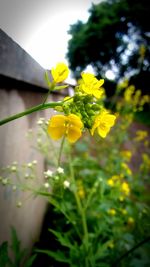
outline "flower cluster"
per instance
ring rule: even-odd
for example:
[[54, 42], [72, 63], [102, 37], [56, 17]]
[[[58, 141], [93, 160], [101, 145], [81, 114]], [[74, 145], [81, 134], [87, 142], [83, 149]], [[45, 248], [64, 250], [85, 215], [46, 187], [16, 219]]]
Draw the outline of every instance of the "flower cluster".
[[120, 100], [117, 104], [117, 109], [119, 112], [126, 113], [141, 111], [143, 110], [143, 106], [150, 103], [150, 99], [149, 95], [142, 95], [142, 92], [139, 88], [137, 91], [134, 85], [129, 85], [129, 81], [126, 79], [117, 85], [117, 91], [118, 95], [123, 89], [123, 96], [122, 100]]
[[130, 194], [131, 190], [129, 185], [127, 181], [125, 181], [124, 176], [125, 175], [121, 174], [119, 175], [114, 175], [110, 178], [107, 181], [107, 183], [110, 187], [116, 189], [114, 188], [118, 188], [119, 197], [120, 201], [123, 201], [126, 196], [127, 198]]
[[[56, 110], [64, 114], [55, 115], [49, 119], [48, 132], [52, 139], [57, 140], [64, 136], [67, 138], [70, 143], [74, 143], [81, 137], [82, 133], [85, 129], [89, 129], [91, 135], [94, 135], [96, 129], [101, 138], [105, 138], [109, 132], [111, 127], [114, 125], [116, 117], [115, 115], [110, 114], [110, 112], [104, 108], [103, 104], [103, 100], [105, 93], [104, 88], [102, 88], [104, 81], [103, 79], [98, 80], [93, 74], [81, 72], [81, 78], [75, 88], [73, 97], [68, 97], [64, 98], [62, 106], [56, 107]], [[51, 73], [55, 84], [62, 82], [66, 79], [69, 73], [68, 67], [63, 63], [58, 63], [56, 67], [52, 69]]]

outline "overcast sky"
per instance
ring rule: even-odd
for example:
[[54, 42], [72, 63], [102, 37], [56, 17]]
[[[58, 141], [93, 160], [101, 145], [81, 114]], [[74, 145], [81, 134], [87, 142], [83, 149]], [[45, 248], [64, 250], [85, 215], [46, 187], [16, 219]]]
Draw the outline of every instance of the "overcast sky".
[[50, 68], [55, 65], [59, 61], [64, 61], [65, 55], [67, 51], [67, 43], [70, 37], [67, 33], [70, 24], [74, 24], [78, 19], [81, 20], [86, 21], [89, 15], [88, 10], [91, 6], [92, 2], [96, 4], [101, 2], [101, 0], [42, 0], [0, 0], [0, 27], [11, 37], [34, 58], [45, 68]]

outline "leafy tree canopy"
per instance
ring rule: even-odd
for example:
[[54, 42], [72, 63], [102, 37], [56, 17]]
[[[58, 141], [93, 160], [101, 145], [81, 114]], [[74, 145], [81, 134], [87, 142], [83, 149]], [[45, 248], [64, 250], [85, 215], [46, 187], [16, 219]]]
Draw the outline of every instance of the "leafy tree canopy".
[[90, 10], [89, 9], [90, 15], [88, 21], [84, 23], [80, 21], [70, 26], [69, 34], [71, 35], [71, 39], [69, 40], [67, 57], [69, 61], [70, 67], [74, 72], [76, 76], [88, 65], [92, 65], [95, 71], [98, 76], [104, 77], [107, 70], [113, 70], [116, 75], [116, 81], [121, 77], [127, 74], [137, 74], [150, 71], [150, 25], [150, 4], [149, 0], [106, 0], [97, 5], [93, 4]]

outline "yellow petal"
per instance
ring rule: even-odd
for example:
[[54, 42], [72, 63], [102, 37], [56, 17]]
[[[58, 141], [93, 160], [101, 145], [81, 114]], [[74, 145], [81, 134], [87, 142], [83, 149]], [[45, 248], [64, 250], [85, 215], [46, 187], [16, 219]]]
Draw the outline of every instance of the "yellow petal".
[[90, 83], [90, 86], [87, 86], [87, 85], [83, 83], [83, 85], [82, 83], [80, 89], [81, 87], [81, 91], [82, 89], [85, 93], [90, 94], [92, 94], [91, 87], [90, 88], [91, 85]]
[[97, 129], [98, 133], [101, 137], [105, 138], [108, 133], [110, 130], [111, 129], [106, 127], [104, 128], [98, 127]]
[[92, 94], [98, 99], [103, 95], [104, 91], [100, 89], [98, 90], [93, 90]]
[[90, 73], [86, 73], [82, 72], [81, 74], [82, 78], [83, 79], [85, 83], [88, 83], [94, 78], [96, 77], [94, 75]]
[[79, 128], [75, 127], [70, 127], [68, 130], [68, 132], [67, 137], [69, 142], [72, 143], [76, 142], [81, 136], [81, 130]]
[[63, 115], [56, 115], [54, 116], [50, 119], [49, 124], [51, 127], [64, 126], [64, 125], [66, 121], [66, 117]]
[[65, 135], [66, 128], [64, 126], [58, 127], [54, 127], [48, 126], [48, 133], [52, 139], [57, 140], [61, 138], [61, 137]]
[[104, 79], [100, 79], [98, 82], [100, 88], [104, 83]]
[[76, 127], [81, 128], [83, 127], [83, 124], [79, 116], [78, 116], [74, 114], [70, 114], [69, 116], [68, 114], [68, 119], [70, 123]]
[[106, 114], [104, 117], [105, 124], [107, 124], [107, 126], [112, 127], [114, 125], [116, 117], [115, 115]]
[[93, 126], [91, 130], [91, 135], [93, 135], [96, 129], [99, 125], [99, 121], [97, 119], [96, 117], [96, 119]]
[[69, 70], [66, 64], [62, 63], [58, 63], [55, 68], [53, 68], [51, 69], [51, 73], [53, 78], [56, 83], [62, 82], [68, 77], [69, 71]]

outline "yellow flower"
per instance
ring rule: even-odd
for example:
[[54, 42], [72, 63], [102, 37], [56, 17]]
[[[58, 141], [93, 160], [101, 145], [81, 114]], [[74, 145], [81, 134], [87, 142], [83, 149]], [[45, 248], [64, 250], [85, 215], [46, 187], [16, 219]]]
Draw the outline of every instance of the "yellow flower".
[[132, 152], [128, 150], [123, 150], [125, 151], [121, 151], [121, 155], [128, 161], [130, 161], [130, 160], [132, 156]]
[[119, 199], [122, 203], [125, 199], [123, 196], [120, 196]]
[[129, 226], [133, 226], [135, 222], [135, 221], [133, 217], [129, 217], [127, 221], [127, 223]]
[[123, 163], [122, 161], [121, 166], [125, 171], [127, 175], [131, 176], [132, 175], [132, 171], [129, 167], [124, 161]]
[[128, 213], [126, 209], [121, 209], [121, 213], [124, 215], [126, 215]]
[[135, 136], [134, 141], [138, 141], [136, 142], [141, 141], [148, 137], [148, 132], [147, 131], [139, 130], [137, 131], [136, 132], [136, 138]]
[[85, 192], [82, 180], [80, 179], [78, 180], [77, 181], [77, 193], [80, 198], [83, 199], [85, 198]]
[[114, 181], [115, 181], [119, 180], [123, 178], [123, 175], [121, 174], [119, 175], [114, 175], [110, 178]]
[[142, 45], [139, 47], [139, 54], [141, 59], [143, 60], [145, 56], [146, 50], [146, 48], [144, 44], [140, 44]]
[[114, 247], [114, 241], [113, 240], [109, 240], [107, 243], [107, 247], [109, 247], [111, 249], [115, 248]]
[[55, 140], [57, 140], [64, 136], [66, 136], [69, 142], [72, 143], [76, 142], [81, 136], [81, 131], [83, 127], [83, 124], [81, 120], [77, 115], [73, 114], [69, 114], [68, 116], [62, 115], [56, 115], [51, 118], [49, 122], [48, 128], [48, 132], [51, 138]]
[[115, 122], [116, 116], [108, 113], [108, 111], [104, 110], [101, 114], [97, 115], [95, 119], [94, 124], [91, 130], [91, 135], [93, 135], [95, 130], [97, 129], [98, 133], [101, 137], [105, 138], [108, 133], [109, 132], [111, 127], [113, 126]]
[[94, 96], [98, 99], [103, 95], [105, 91], [104, 92], [104, 88], [99, 88], [103, 85], [104, 81], [103, 79], [98, 80], [93, 74], [87, 73], [82, 73], [81, 76], [82, 76], [82, 80], [80, 80], [79, 87], [79, 89], [87, 94], [93, 95]]
[[128, 196], [130, 192], [130, 188], [127, 182], [123, 182], [121, 185], [121, 190], [123, 194], [124, 192], [124, 195]]
[[110, 178], [110, 179], [107, 180], [107, 184], [112, 187], [115, 185], [114, 180]]
[[142, 106], [146, 104], [146, 103], [150, 103], [150, 96], [149, 95], [145, 95], [141, 98], [140, 105], [141, 106]]
[[85, 198], [85, 192], [83, 188], [80, 188], [77, 192], [79, 196], [81, 199]]
[[108, 210], [108, 214], [112, 216], [115, 216], [116, 214], [116, 210], [112, 208]]
[[69, 72], [69, 70], [66, 64], [62, 63], [58, 63], [55, 68], [52, 68], [51, 71], [52, 76], [55, 83], [59, 83], [64, 81], [68, 76]]
[[132, 101], [133, 94], [135, 90], [135, 86], [134, 85], [130, 85], [129, 88], [128, 86], [124, 93], [124, 95], [125, 101], [129, 102]]
[[121, 82], [117, 85], [117, 89], [121, 90], [127, 87], [128, 87], [129, 82], [128, 79], [124, 78], [126, 79], [121, 80], [123, 81]]

